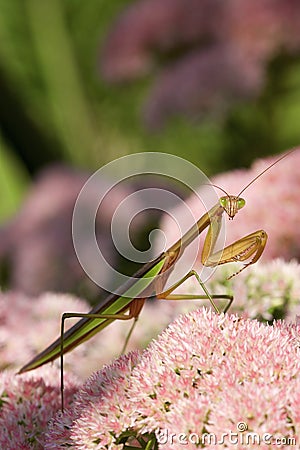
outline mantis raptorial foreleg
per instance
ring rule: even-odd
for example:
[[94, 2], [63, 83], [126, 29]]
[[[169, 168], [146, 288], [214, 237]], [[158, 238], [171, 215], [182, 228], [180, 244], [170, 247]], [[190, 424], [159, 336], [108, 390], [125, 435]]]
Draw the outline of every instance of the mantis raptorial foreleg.
[[[267, 240], [267, 233], [263, 230], [259, 230], [248, 235], [227, 246], [223, 249], [213, 253], [221, 228], [221, 216], [225, 210], [216, 209], [210, 214], [209, 221], [203, 222], [203, 230], [208, 225], [208, 230], [205, 239], [201, 256], [201, 260], [203, 265], [208, 267], [212, 267], [230, 262], [245, 261], [251, 258], [251, 260], [243, 266], [240, 270], [229, 277], [231, 278], [259, 259], [265, 247]], [[211, 295], [195, 270], [191, 270], [180, 280], [168, 289], [157, 296], [158, 299], [173, 300], [179, 300], [200, 299], [207, 298], [217, 313], [220, 313], [219, 309], [213, 300], [215, 298], [226, 298], [230, 300], [223, 311], [225, 314], [232, 304], [233, 296], [227, 295]], [[171, 293], [188, 279], [194, 276], [205, 293], [205, 295], [175, 294]], [[229, 213], [232, 209], [232, 204], [229, 204]], [[237, 213], [234, 210], [232, 214]], [[241, 207], [245, 204], [242, 202]]]
[[222, 210], [217, 210], [213, 212], [211, 216], [207, 234], [205, 239], [201, 256], [201, 261], [204, 266], [209, 267], [213, 267], [232, 262], [240, 262], [245, 261], [251, 258], [239, 271], [230, 276], [231, 278], [242, 271], [248, 266], [256, 262], [260, 257], [264, 250], [267, 240], [267, 233], [263, 230], [259, 230], [239, 239], [233, 243], [218, 251], [214, 252], [215, 245], [221, 229], [221, 216], [225, 210], [231, 219], [234, 216], [239, 208], [244, 206], [244, 201], [241, 202], [239, 207], [238, 201], [244, 200], [231, 196], [227, 196], [220, 199], [221, 205], [225, 208]]
[[267, 240], [267, 233], [263, 230], [259, 230], [252, 233], [225, 247], [225, 248], [214, 253], [210, 255], [208, 255], [207, 259], [203, 259], [203, 252], [202, 254], [202, 264], [208, 267], [211, 267], [232, 262], [240, 262], [245, 261], [251, 258], [241, 269], [229, 277], [229, 279], [239, 273], [247, 267], [252, 264], [256, 262], [260, 257], [264, 250]]

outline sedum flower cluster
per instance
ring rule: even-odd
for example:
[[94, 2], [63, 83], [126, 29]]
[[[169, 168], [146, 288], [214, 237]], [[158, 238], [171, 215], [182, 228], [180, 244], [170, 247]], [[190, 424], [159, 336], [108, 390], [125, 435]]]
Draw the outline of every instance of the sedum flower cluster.
[[[4, 450], [29, 449], [35, 449], [40, 450], [44, 449], [45, 441], [45, 430], [47, 429], [49, 421], [58, 410], [61, 404], [60, 396], [59, 373], [57, 369], [48, 366], [47, 368], [41, 368], [31, 373], [25, 374], [21, 376], [17, 376], [11, 371], [5, 371], [0, 374], [0, 448]], [[79, 385], [78, 381], [68, 373], [65, 377], [65, 404], [70, 406], [70, 402]]]
[[142, 354], [136, 351], [123, 356], [94, 374], [81, 386], [69, 375], [65, 374], [65, 391], [66, 408], [63, 414], [60, 410], [60, 391], [58, 370], [48, 366], [28, 374], [16, 376], [8, 372], [3, 372], [0, 377], [0, 447], [8, 450], [19, 449], [116, 449], [131, 448], [158, 449], [204, 448], [237, 448], [266, 449], [276, 442], [291, 448], [299, 444], [300, 428], [299, 402], [300, 398], [300, 325], [277, 321], [272, 326], [233, 315], [218, 315], [209, 310], [203, 308], [177, 318]]
[[[219, 279], [215, 278], [210, 287], [218, 291], [229, 289], [226, 283], [237, 283], [233, 288], [237, 298], [233, 305], [244, 317], [233, 315], [216, 315], [211, 310], [200, 309], [181, 316], [172, 324], [141, 354], [137, 351], [121, 357], [94, 374], [82, 385], [74, 379], [74, 374], [84, 377], [86, 371], [102, 367], [103, 355], [120, 351], [124, 330], [119, 329], [125, 324], [115, 321], [115, 329], [109, 328], [65, 357], [66, 411], [60, 414], [60, 379], [58, 370], [50, 366], [17, 377], [11, 371], [3, 372], [0, 377], [1, 392], [0, 407], [0, 448], [11, 449], [65, 448], [69, 446], [80, 449], [122, 449], [129, 445], [133, 448], [181, 448], [184, 440], [185, 448], [195, 448], [195, 440], [206, 448], [223, 448], [222, 435], [227, 434], [226, 448], [235, 448], [228, 437], [233, 433], [241, 440], [254, 433], [260, 441], [251, 444], [250, 448], [269, 448], [270, 443], [261, 441], [266, 434], [291, 443], [300, 433], [299, 326], [279, 321], [270, 326], [248, 318], [257, 316], [261, 319], [269, 320], [281, 311], [289, 313], [294, 322], [299, 309], [299, 265], [295, 262], [287, 263], [280, 260], [254, 266], [225, 283], [226, 268], [220, 269]], [[46, 294], [39, 301], [39, 308], [35, 308], [30, 300], [15, 294], [3, 294], [1, 300], [1, 347], [3, 366], [18, 367], [26, 362], [28, 356], [39, 350], [37, 344], [40, 340], [53, 339], [49, 332], [61, 311], [67, 309], [84, 309], [85, 303], [68, 296]], [[150, 339], [182, 312], [199, 306], [199, 302], [174, 302], [160, 301], [147, 304], [141, 318], [140, 328], [134, 333], [133, 346], [143, 346], [145, 337]], [[14, 319], [5, 306], [4, 300], [9, 300], [16, 312]], [[186, 288], [192, 293], [194, 287], [187, 282]]]
[[45, 443], [45, 449], [72, 447], [79, 449], [123, 449], [125, 444], [135, 448], [182, 448], [182, 439], [186, 440], [184, 448], [195, 449], [195, 438], [206, 448], [224, 448], [223, 438], [227, 448], [238, 448], [228, 438], [234, 432], [241, 443], [249, 433], [255, 434], [260, 441], [248, 447], [254, 449], [269, 448], [268, 443], [263, 441], [268, 433], [269, 439], [280, 439], [285, 442], [295, 442], [300, 432], [300, 418], [299, 411], [300, 389], [299, 326], [278, 322], [272, 326], [265, 325], [253, 320], [239, 318], [234, 315], [218, 315], [204, 308], [180, 317], [172, 324], [141, 355], [135, 352], [119, 358], [115, 363], [94, 374], [78, 391], [73, 404], [63, 415], [59, 414], [51, 421]]
[[[234, 294], [234, 299], [230, 311], [244, 317], [257, 319], [270, 322], [274, 319], [284, 318], [288, 321], [294, 321], [296, 316], [300, 315], [300, 265], [295, 261], [288, 262], [278, 259], [263, 263], [259, 262], [228, 281], [227, 277], [234, 273], [238, 266], [232, 265], [221, 266], [207, 284], [209, 291], [216, 294]], [[87, 312], [91, 307], [84, 301], [69, 295], [46, 293], [35, 299], [30, 298], [20, 293], [12, 292], [0, 295], [0, 369], [18, 369], [25, 363], [57, 338], [60, 332], [60, 317], [64, 311]], [[100, 333], [65, 356], [64, 362], [65, 368], [82, 380], [111, 360], [112, 357], [119, 355], [130, 324], [120, 321], [116, 321]], [[209, 307], [209, 300], [200, 300], [167, 301], [147, 301], [129, 343], [128, 349], [145, 348], [151, 339], [155, 337], [171, 322], [179, 315], [196, 309], [203, 305]], [[189, 294], [202, 293], [200, 286], [192, 277], [177, 289], [176, 293]], [[227, 304], [221, 299], [218, 304], [221, 310]], [[66, 329], [75, 322], [69, 319], [66, 323]]]

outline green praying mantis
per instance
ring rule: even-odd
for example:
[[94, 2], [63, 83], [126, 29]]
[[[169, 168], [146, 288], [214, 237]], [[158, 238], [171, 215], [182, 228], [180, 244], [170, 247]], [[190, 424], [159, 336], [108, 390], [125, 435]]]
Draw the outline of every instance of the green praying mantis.
[[[182, 278], [166, 290], [164, 290], [170, 274], [179, 258], [187, 247], [208, 227], [208, 231], [205, 238], [201, 256], [201, 261], [204, 266], [215, 267], [219, 265], [238, 261], [244, 263], [241, 269], [230, 277], [234, 276], [259, 259], [263, 252], [267, 241], [267, 233], [263, 230], [256, 231], [242, 238], [220, 250], [215, 251], [216, 244], [221, 228], [221, 221], [224, 213], [232, 220], [239, 210], [245, 206], [245, 201], [240, 195], [268, 170], [296, 149], [292, 149], [270, 165], [247, 184], [238, 195], [230, 195], [220, 188], [225, 195], [219, 198], [219, 202], [201, 217], [186, 233], [183, 237], [152, 261], [146, 264], [134, 274], [132, 278], [118, 289], [117, 293], [110, 294], [87, 313], [63, 313], [61, 320], [61, 332], [60, 337], [20, 369], [19, 373], [23, 373], [37, 368], [60, 357], [61, 363], [61, 387], [62, 411], [64, 406], [63, 401], [64, 382], [63, 377], [63, 355], [90, 338], [116, 320], [134, 320], [127, 336], [122, 352], [124, 352], [140, 313], [146, 300], [152, 297], [159, 299], [170, 300], [208, 299], [214, 311], [219, 314], [221, 312], [215, 301], [217, 299], [224, 299], [228, 302], [222, 312], [226, 313], [232, 304], [233, 296], [229, 295], [219, 295], [210, 294], [196, 271], [192, 269]], [[190, 277], [194, 277], [205, 294], [181, 295], [172, 293]], [[69, 329], [64, 331], [66, 318], [82, 318]]]

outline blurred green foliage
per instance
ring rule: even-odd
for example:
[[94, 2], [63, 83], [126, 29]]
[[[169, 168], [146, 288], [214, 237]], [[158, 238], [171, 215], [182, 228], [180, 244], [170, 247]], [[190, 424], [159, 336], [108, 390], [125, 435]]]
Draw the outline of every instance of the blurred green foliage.
[[208, 175], [231, 168], [249, 164], [255, 157], [282, 151], [299, 143], [300, 95], [300, 60], [279, 56], [270, 66], [267, 87], [258, 100], [240, 104], [232, 109], [226, 119], [210, 118], [201, 123], [191, 123], [182, 117], [174, 120], [161, 133], [150, 133], [143, 127], [140, 116], [142, 103], [150, 82], [149, 78], [123, 86], [111, 86], [103, 81], [97, 68], [101, 44], [118, 13], [131, 2], [124, 0], [107, 1], [101, 0], [53, 0], [49, 1], [33, 0], [0, 0], [0, 120], [2, 136], [1, 147], [0, 187], [2, 194], [0, 219], [8, 217], [17, 207], [28, 180], [28, 173], [32, 175], [49, 162], [60, 161], [92, 170], [122, 155], [142, 151], [155, 151], [172, 153], [188, 159], [196, 164]]
[[1, 198], [0, 221], [13, 214], [16, 212], [16, 207], [22, 200], [24, 191], [28, 183], [28, 177], [25, 172], [23, 167], [20, 165], [20, 161], [16, 158], [12, 152], [9, 152], [0, 135], [0, 184]]

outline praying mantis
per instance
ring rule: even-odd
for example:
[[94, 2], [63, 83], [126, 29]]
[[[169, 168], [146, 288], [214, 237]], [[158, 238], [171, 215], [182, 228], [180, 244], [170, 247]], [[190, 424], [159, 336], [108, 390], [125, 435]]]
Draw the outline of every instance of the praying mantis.
[[[220, 250], [215, 251], [216, 244], [221, 228], [224, 213], [232, 220], [240, 209], [245, 206], [245, 201], [240, 195], [268, 170], [296, 149], [293, 149], [283, 155], [255, 177], [242, 189], [238, 195], [230, 195], [225, 191], [217, 186], [225, 195], [207, 212], [174, 244], [152, 261], [147, 263], [114, 293], [110, 294], [87, 313], [63, 313], [61, 320], [61, 335], [55, 341], [20, 369], [19, 374], [35, 369], [58, 358], [61, 360], [61, 387], [62, 409], [63, 411], [63, 391], [64, 387], [63, 372], [63, 355], [90, 338], [116, 320], [134, 320], [126, 339], [122, 352], [124, 352], [140, 313], [146, 300], [152, 297], [159, 299], [170, 300], [208, 299], [214, 311], [220, 315], [221, 311], [214, 300], [218, 299], [228, 300], [222, 312], [226, 313], [232, 304], [233, 296], [225, 294], [210, 294], [196, 271], [192, 269], [182, 278], [170, 287], [164, 290], [171, 272], [184, 251], [202, 232], [208, 228], [204, 242], [201, 257], [201, 261], [204, 266], [213, 267], [232, 262], [240, 262], [244, 263], [241, 269], [229, 277], [229, 279], [260, 259], [267, 241], [267, 234], [263, 229], [253, 232]], [[192, 294], [182, 295], [172, 293], [190, 277], [195, 277], [204, 294]], [[64, 331], [66, 319], [76, 317], [81, 319], [69, 329]]]

